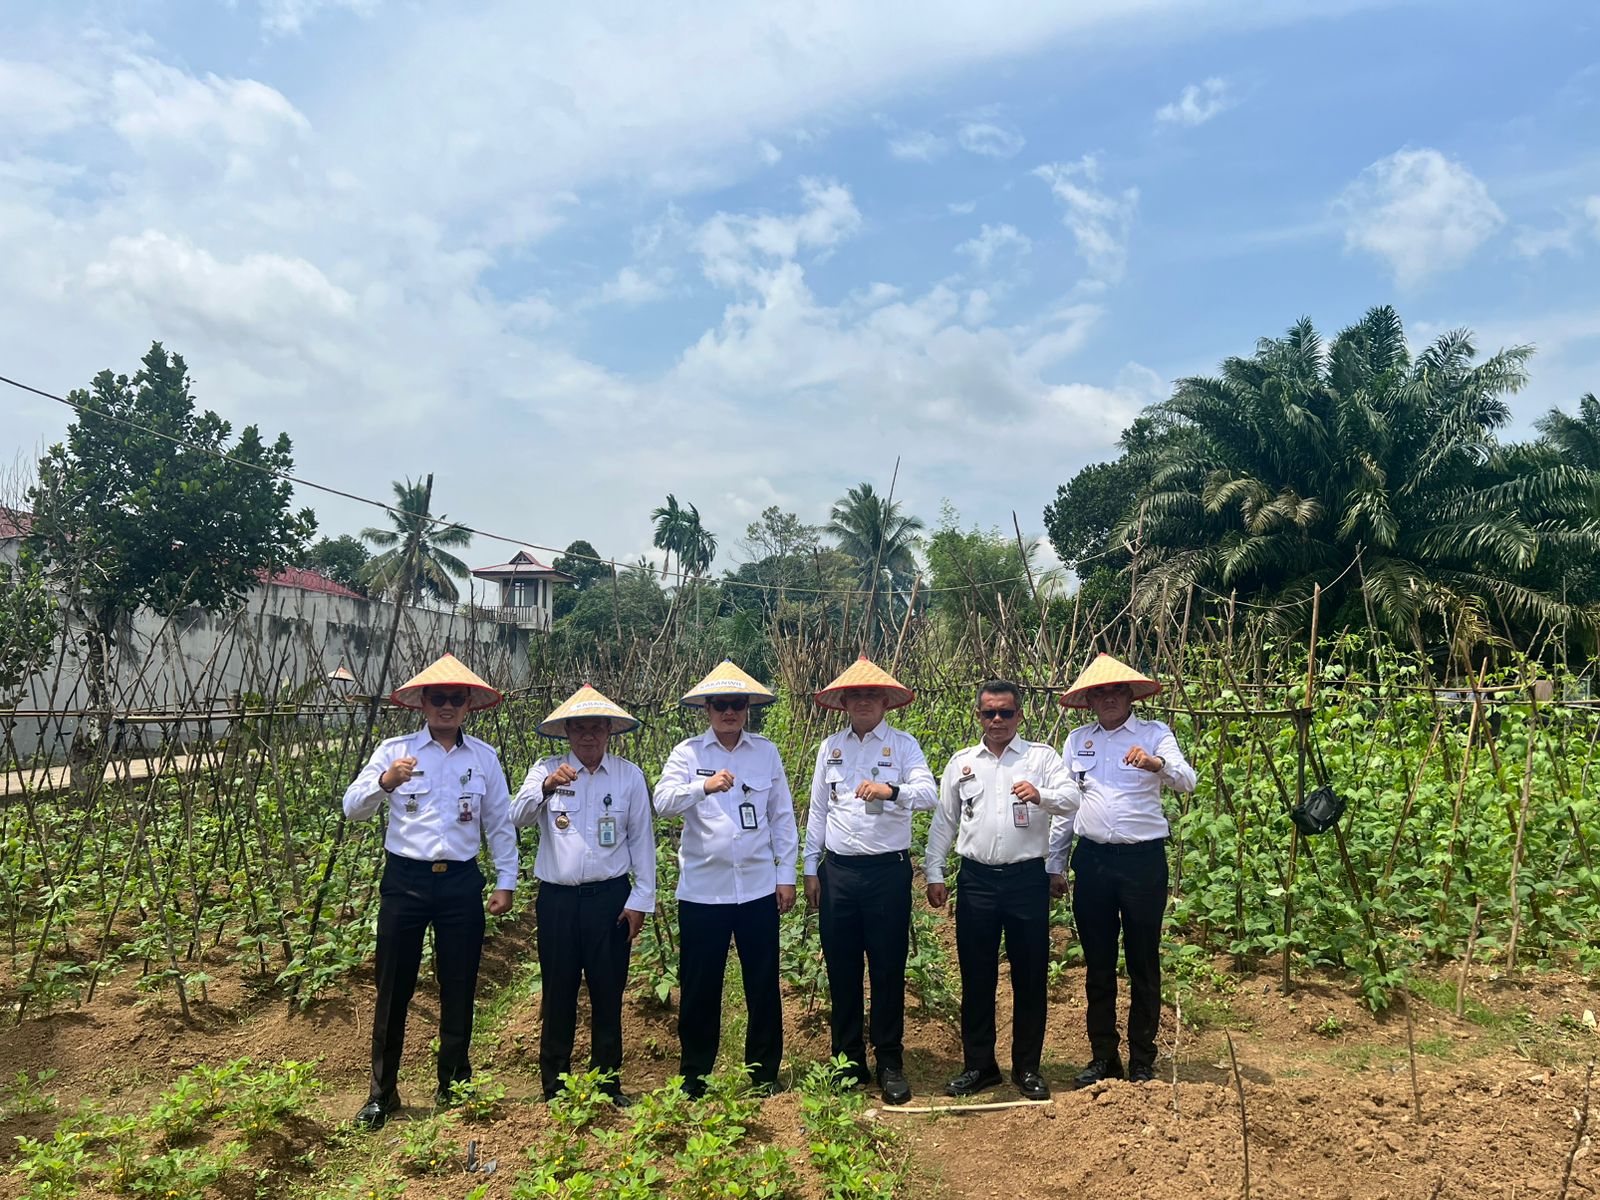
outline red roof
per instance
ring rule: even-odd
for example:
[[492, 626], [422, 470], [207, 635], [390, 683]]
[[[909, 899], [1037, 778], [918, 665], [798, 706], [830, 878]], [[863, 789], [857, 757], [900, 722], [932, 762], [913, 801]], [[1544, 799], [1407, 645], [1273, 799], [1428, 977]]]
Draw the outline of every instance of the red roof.
[[300, 590], [358, 599], [367, 599], [359, 593], [309, 568], [291, 567], [276, 572], [267, 581], [270, 585], [295, 588]]
[[548, 578], [570, 582], [577, 582], [575, 577], [540, 562], [530, 551], [524, 549], [518, 551], [509, 562], [493, 566], [472, 569], [470, 574], [483, 578]]
[[32, 516], [31, 512], [0, 507], [0, 541], [12, 540], [26, 536], [32, 527]]

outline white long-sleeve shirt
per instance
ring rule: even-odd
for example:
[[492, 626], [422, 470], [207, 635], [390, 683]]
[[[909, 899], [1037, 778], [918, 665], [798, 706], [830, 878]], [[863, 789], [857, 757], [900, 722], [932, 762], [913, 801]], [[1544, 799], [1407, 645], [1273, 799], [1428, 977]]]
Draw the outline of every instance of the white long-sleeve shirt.
[[[1069, 734], [1061, 755], [1065, 766], [1084, 791], [1079, 811], [1071, 818], [1058, 818], [1053, 824], [1048, 868], [1055, 874], [1065, 870], [1067, 850], [1074, 835], [1102, 843], [1126, 844], [1165, 838], [1171, 831], [1160, 802], [1163, 785], [1180, 794], [1195, 790], [1197, 775], [1183, 754], [1169, 725], [1132, 714], [1116, 730], [1106, 731], [1097, 722], [1078, 727]], [[1125, 764], [1123, 759], [1134, 745], [1165, 761], [1161, 772], [1152, 772]]]
[[[1014, 737], [997, 756], [984, 744], [962, 750], [952, 757], [942, 776], [938, 801], [928, 839], [924, 872], [928, 883], [944, 883], [946, 859], [953, 842], [960, 856], [992, 867], [1047, 857], [1052, 817], [1069, 820], [1081, 801], [1081, 791], [1076, 781], [1067, 773], [1058, 754], [1048, 745]], [[1015, 783], [1027, 781], [1039, 791], [1038, 805], [1020, 802], [1010, 791]]]
[[[937, 800], [937, 783], [914, 736], [881, 722], [863, 738], [849, 728], [822, 741], [816, 756], [810, 795], [804, 859], [806, 876], [816, 875], [825, 849], [841, 855], [866, 855], [909, 850], [911, 842], [911, 817], [914, 810], [932, 810]], [[862, 781], [900, 786], [897, 800], [882, 802], [883, 812], [874, 814], [854, 793]]]
[[[625, 908], [647, 913], [654, 912], [656, 889], [655, 846], [649, 788], [639, 767], [630, 761], [607, 753], [591, 773], [571, 751], [535, 762], [511, 804], [511, 820], [519, 827], [537, 824], [541, 833], [533, 872], [540, 881], [562, 885], [599, 883], [628, 874], [634, 880]], [[576, 779], [555, 789], [549, 797], [544, 796], [543, 781], [565, 762], [579, 772]], [[614, 845], [601, 845], [601, 821], [608, 819], [615, 821]]]
[[[684, 827], [679, 854], [680, 872], [677, 899], [709, 904], [740, 904], [773, 894], [778, 884], [794, 885], [798, 835], [792, 797], [777, 747], [768, 739], [745, 731], [731, 751], [723, 745], [711, 730], [680, 742], [670, 754], [654, 791], [655, 812], [662, 817], [684, 815]], [[735, 784], [730, 790], [707, 795], [704, 784], [721, 769], [731, 772]]]
[[[419, 861], [464, 861], [476, 858], [486, 840], [493, 862], [497, 889], [514, 890], [518, 872], [517, 842], [508, 811], [508, 784], [494, 748], [462, 731], [456, 744], [447, 749], [424, 728], [416, 732], [383, 741], [344, 793], [342, 810], [351, 821], [369, 819], [387, 805], [388, 821], [384, 844], [389, 853]], [[411, 779], [400, 784], [392, 794], [384, 792], [378, 780], [393, 763], [404, 756], [418, 760]]]

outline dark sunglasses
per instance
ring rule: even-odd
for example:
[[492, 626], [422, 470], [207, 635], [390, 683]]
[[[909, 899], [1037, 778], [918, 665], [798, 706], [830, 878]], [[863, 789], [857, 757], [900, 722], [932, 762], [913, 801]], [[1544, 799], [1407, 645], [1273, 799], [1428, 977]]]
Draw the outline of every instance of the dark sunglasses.
[[717, 712], [721, 713], [730, 711], [737, 712], [745, 712], [749, 702], [747, 697], [737, 697], [735, 698], [713, 698], [708, 701], [709, 706]]
[[986, 709], [978, 711], [980, 719], [986, 721], [998, 719], [1004, 721], [1009, 721], [1017, 715], [1018, 709], [1010, 707]]
[[426, 702], [436, 707], [463, 707], [468, 703], [469, 697], [467, 692], [447, 693], [428, 692], [423, 694]]

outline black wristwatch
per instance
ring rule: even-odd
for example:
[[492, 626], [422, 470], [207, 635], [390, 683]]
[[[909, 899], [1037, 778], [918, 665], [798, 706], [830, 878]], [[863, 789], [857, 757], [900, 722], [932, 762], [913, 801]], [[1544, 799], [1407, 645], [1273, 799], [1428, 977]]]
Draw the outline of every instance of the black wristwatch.
[[889, 784], [890, 794], [888, 798], [888, 802], [897, 802], [900, 789], [899, 784]]

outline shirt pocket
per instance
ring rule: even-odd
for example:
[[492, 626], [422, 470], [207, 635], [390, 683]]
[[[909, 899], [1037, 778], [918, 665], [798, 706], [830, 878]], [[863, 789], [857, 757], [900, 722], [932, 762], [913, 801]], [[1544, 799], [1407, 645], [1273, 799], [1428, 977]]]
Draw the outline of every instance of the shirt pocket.
[[849, 790], [844, 787], [845, 779], [843, 768], [839, 766], [830, 766], [825, 769], [824, 783], [833, 795], [838, 796]]
[[473, 777], [465, 781], [457, 781], [454, 818], [464, 825], [481, 818], [486, 788], [486, 781], [475, 773]]
[[566, 796], [557, 791], [548, 799], [546, 807], [550, 815], [549, 825], [558, 834], [572, 834], [577, 826], [578, 803], [575, 796]]
[[749, 804], [754, 809], [754, 828], [761, 828], [765, 822], [773, 781], [770, 777], [764, 778], [752, 777], [741, 781], [735, 792], [737, 802], [735, 809], [735, 824], [740, 829], [747, 832], [753, 828], [746, 824], [744, 805]]
[[414, 817], [426, 809], [429, 803], [431, 783], [427, 778], [415, 776], [399, 784], [390, 798], [391, 812], [406, 818]]

